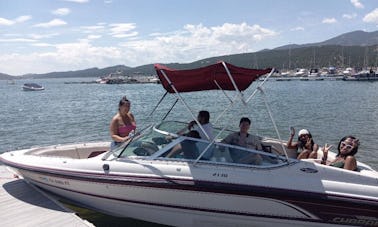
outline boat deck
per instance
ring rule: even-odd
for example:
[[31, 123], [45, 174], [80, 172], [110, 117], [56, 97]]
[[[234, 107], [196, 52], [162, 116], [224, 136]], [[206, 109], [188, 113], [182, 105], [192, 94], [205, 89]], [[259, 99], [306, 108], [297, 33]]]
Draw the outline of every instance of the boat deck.
[[0, 165], [0, 181], [1, 185], [0, 194], [0, 208], [3, 212], [0, 212], [0, 224], [2, 227], [39, 226], [58, 226], [93, 227], [94, 225], [80, 218], [74, 214], [74, 212], [63, 206], [58, 202], [40, 190], [30, 185], [24, 181], [13, 177], [13, 174], [8, 171], [5, 166]]

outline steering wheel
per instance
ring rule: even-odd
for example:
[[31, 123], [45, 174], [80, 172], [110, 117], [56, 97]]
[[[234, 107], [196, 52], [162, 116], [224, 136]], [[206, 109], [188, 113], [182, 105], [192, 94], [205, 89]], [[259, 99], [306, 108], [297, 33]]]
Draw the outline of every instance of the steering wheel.
[[138, 147], [132, 152], [139, 156], [148, 156], [154, 153], [159, 150], [158, 146], [154, 143], [149, 141], [141, 141], [139, 145], [138, 143]]

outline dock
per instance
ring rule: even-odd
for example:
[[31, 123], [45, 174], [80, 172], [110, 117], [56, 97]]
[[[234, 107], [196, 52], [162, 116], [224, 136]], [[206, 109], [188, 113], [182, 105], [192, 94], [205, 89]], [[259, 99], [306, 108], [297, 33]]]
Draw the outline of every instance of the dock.
[[1, 210], [0, 215], [0, 226], [5, 227], [32, 227], [30, 226], [48, 227], [52, 226], [57, 227], [65, 227], [69, 226], [76, 227], [94, 227], [94, 225], [85, 220], [75, 215], [73, 211], [63, 206], [55, 199], [36, 187], [29, 184], [23, 180], [15, 178], [12, 173], [7, 170], [5, 166], [0, 164], [0, 181], [1, 185], [0, 194], [0, 206]]

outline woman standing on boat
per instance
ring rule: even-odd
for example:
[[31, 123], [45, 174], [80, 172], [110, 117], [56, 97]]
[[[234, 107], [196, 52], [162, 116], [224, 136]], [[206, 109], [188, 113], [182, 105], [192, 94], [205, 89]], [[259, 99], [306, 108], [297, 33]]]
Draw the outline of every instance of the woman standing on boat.
[[333, 146], [329, 146], [326, 144], [323, 148], [323, 153], [322, 164], [333, 166], [350, 170], [357, 170], [357, 163], [356, 159], [354, 155], [358, 152], [359, 142], [359, 140], [353, 136], [344, 136], [340, 141], [338, 145], [338, 153], [333, 161], [329, 162], [327, 162], [328, 154], [329, 149]]
[[118, 112], [112, 119], [110, 125], [110, 134], [113, 141], [111, 145], [111, 149], [112, 149], [118, 146], [123, 142], [127, 141], [128, 140], [132, 137], [132, 135], [136, 128], [136, 122], [134, 117], [130, 110], [131, 103], [130, 102], [125, 95], [119, 102], [119, 107]]
[[319, 147], [318, 145], [314, 143], [311, 133], [306, 129], [303, 129], [298, 132], [298, 141], [296, 142], [292, 142], [295, 134], [295, 129], [291, 127], [291, 133], [289, 139], [287, 143], [287, 147], [290, 149], [297, 149], [301, 152], [300, 153], [297, 158], [298, 159], [317, 158], [317, 151]]

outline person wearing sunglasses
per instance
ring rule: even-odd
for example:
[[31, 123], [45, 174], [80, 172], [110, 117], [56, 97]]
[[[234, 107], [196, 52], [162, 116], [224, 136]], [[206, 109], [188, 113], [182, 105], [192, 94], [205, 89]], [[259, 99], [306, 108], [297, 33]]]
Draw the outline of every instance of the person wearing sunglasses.
[[358, 152], [359, 142], [359, 140], [353, 136], [344, 136], [340, 141], [338, 145], [338, 153], [333, 161], [329, 162], [327, 160], [328, 152], [332, 145], [330, 145], [330, 146], [326, 144], [323, 148], [323, 153], [322, 164], [333, 166], [350, 170], [357, 170], [357, 163], [356, 159], [354, 155]]
[[290, 149], [296, 149], [300, 152], [296, 159], [300, 159], [315, 158], [317, 157], [317, 151], [319, 147], [318, 144], [314, 143], [314, 141], [310, 132], [306, 129], [301, 129], [298, 133], [298, 140], [295, 142], [293, 142], [293, 138], [295, 134], [295, 130], [292, 126], [289, 131], [291, 131], [289, 139], [287, 143], [287, 147]]

